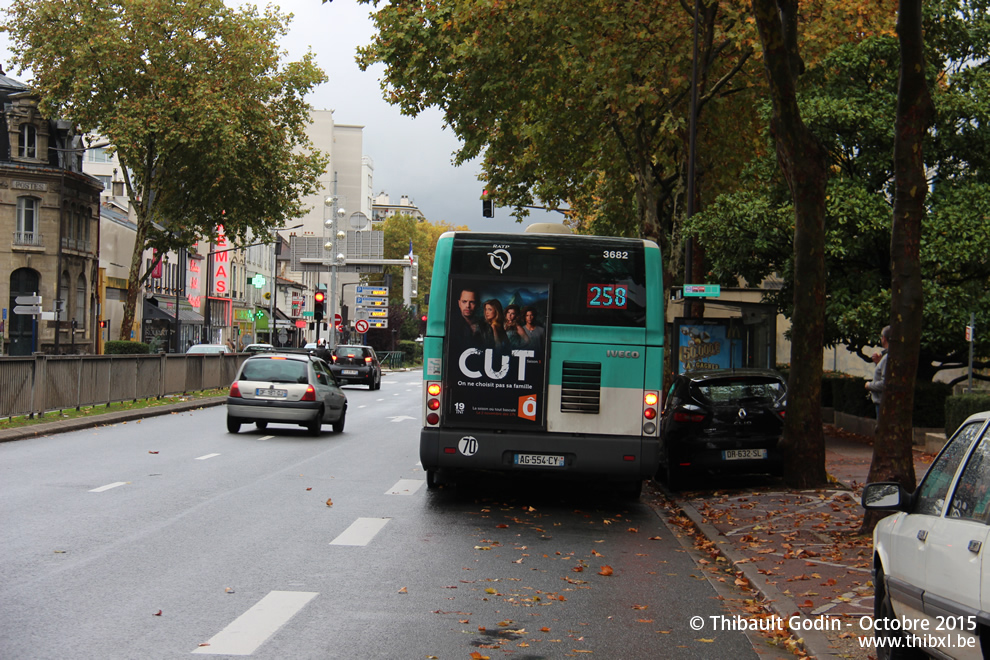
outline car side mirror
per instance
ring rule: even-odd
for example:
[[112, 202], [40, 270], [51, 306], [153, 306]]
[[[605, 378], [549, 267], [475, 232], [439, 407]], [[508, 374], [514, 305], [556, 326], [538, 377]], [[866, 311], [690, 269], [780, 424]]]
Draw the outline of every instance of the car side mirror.
[[898, 482], [879, 482], [866, 485], [863, 492], [861, 503], [864, 508], [868, 510], [895, 511], [907, 511], [911, 501], [911, 495]]

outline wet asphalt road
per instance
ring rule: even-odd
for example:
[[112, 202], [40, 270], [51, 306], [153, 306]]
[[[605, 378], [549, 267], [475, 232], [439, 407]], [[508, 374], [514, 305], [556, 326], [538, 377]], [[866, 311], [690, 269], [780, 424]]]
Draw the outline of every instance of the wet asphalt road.
[[[388, 373], [379, 392], [348, 386], [349, 411], [345, 433], [312, 438], [300, 427], [243, 428], [237, 436], [226, 433], [224, 406], [0, 445], [0, 658], [177, 658], [192, 655], [267, 658], [565, 658], [756, 658], [751, 641], [741, 632], [712, 630], [713, 618], [729, 614], [690, 554], [647, 503], [614, 498], [603, 484], [480, 477], [457, 487], [428, 492], [418, 460], [420, 374]], [[693, 631], [691, 617], [703, 617], [705, 628]]]

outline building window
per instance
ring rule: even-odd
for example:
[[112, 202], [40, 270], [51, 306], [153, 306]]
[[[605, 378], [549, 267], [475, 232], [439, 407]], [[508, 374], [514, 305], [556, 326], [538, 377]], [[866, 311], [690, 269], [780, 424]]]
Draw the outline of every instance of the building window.
[[17, 201], [17, 213], [14, 243], [24, 245], [41, 245], [41, 238], [39, 227], [39, 210], [40, 200], [32, 197], [19, 197]]
[[18, 156], [24, 158], [37, 158], [37, 131], [34, 125], [25, 123], [20, 126], [19, 139]]
[[96, 148], [91, 148], [87, 150], [87, 159], [89, 162], [100, 163], [113, 163], [113, 157], [108, 152], [106, 147], [98, 147]]
[[72, 319], [78, 323], [78, 327], [85, 328], [86, 298], [86, 281], [84, 276], [80, 274], [77, 280], [76, 297], [75, 307], [73, 311]]
[[97, 179], [101, 181], [105, 190], [110, 190], [112, 185], [112, 180], [111, 176], [107, 175], [92, 175]]

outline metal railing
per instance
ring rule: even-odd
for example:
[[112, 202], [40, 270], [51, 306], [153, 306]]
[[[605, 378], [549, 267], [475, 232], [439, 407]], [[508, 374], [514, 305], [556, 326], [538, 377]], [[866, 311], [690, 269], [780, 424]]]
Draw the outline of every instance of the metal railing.
[[53, 356], [39, 353], [29, 357], [0, 357], [0, 417], [41, 414], [51, 411], [177, 394], [229, 386], [247, 354], [222, 354], [196, 355], [174, 354], [136, 355], [94, 355]]
[[403, 368], [404, 364], [405, 353], [402, 351], [389, 351], [385, 352], [379, 353], [379, 359], [383, 367], [394, 369]]
[[18, 245], [42, 246], [43, 244], [41, 232], [25, 231], [15, 231], [14, 233], [13, 244]]

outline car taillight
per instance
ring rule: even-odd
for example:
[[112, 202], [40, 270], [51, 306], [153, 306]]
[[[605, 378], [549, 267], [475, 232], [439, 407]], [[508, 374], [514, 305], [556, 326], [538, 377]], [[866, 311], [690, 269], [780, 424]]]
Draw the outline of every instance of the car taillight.
[[315, 388], [311, 385], [309, 385], [306, 391], [302, 397], [300, 401], [316, 401], [316, 395]]
[[230, 388], [229, 397], [243, 398], [239, 390], [238, 382], [234, 381]]
[[694, 423], [703, 422], [705, 418], [704, 414], [689, 413], [681, 411], [676, 411], [673, 416], [674, 422], [681, 422]]
[[372, 362], [372, 358], [370, 356], [366, 356], [364, 359], [367, 364], [369, 364]]
[[780, 410], [776, 412], [781, 418], [785, 418], [786, 412], [786, 410]]

